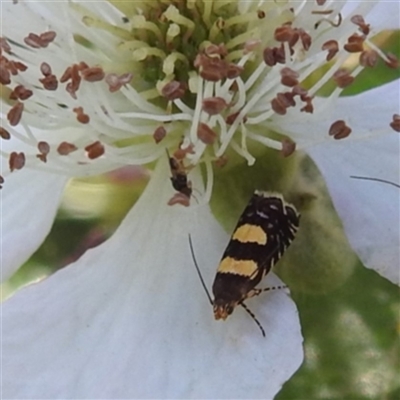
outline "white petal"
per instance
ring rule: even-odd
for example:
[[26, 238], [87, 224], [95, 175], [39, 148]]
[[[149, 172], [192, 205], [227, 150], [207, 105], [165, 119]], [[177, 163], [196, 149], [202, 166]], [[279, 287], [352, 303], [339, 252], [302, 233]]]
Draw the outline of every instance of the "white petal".
[[343, 222], [347, 236], [352, 246], [366, 267], [375, 269], [382, 275], [393, 282], [400, 283], [400, 273], [399, 269], [400, 259], [400, 213], [399, 209], [400, 199], [400, 189], [387, 184], [349, 178], [353, 175], [383, 179], [400, 184], [399, 160], [400, 152], [400, 138], [397, 132], [364, 141], [352, 142], [340, 141], [309, 149], [309, 153], [320, 169], [326, 181], [336, 209]]
[[[192, 233], [197, 260], [208, 284], [212, 281], [219, 258], [228, 239], [210, 213], [208, 206], [185, 208], [179, 206], [169, 207], [165, 204], [173, 193], [166, 171], [161, 171], [153, 177], [146, 191], [111, 239], [104, 244], [87, 252], [77, 263], [60, 271], [43, 282], [24, 289], [6, 302], [3, 312], [3, 394], [4, 398], [33, 399], [46, 398], [81, 399], [108, 398], [272, 398], [300, 365], [303, 355], [298, 313], [294, 304], [285, 292], [279, 290], [252, 300], [248, 303], [266, 329], [267, 338], [263, 338], [257, 326], [242, 309], [237, 309], [226, 322], [213, 321], [212, 311], [195, 271], [188, 244], [188, 231]], [[30, 384], [21, 385], [21, 378]]]
[[375, 31], [383, 29], [400, 29], [400, 1], [393, 1], [381, 0], [373, 9], [367, 16], [365, 19], [367, 23], [371, 24]]
[[[315, 114], [296, 114], [297, 117], [283, 118], [276, 117], [271, 127], [282, 134], [288, 135], [298, 144], [297, 149], [306, 149], [310, 146], [319, 143], [327, 144], [336, 140], [329, 136], [329, 130], [332, 123], [338, 120], [344, 120], [348, 126], [352, 129], [350, 136], [343, 141], [347, 142], [353, 140], [365, 139], [374, 135], [391, 132], [390, 124], [394, 113], [400, 114], [400, 106], [399, 102], [400, 94], [400, 80], [396, 80], [389, 83], [353, 96], [347, 96], [336, 99], [335, 103], [328, 99], [318, 98], [314, 98]], [[287, 116], [291, 113], [290, 109]]]
[[6, 281], [30, 256], [40, 245], [49, 232], [55, 216], [65, 184], [66, 178], [61, 176], [33, 171], [26, 168], [20, 171], [16, 171], [7, 176], [1, 192], [1, 241], [2, 251], [1, 260], [2, 264], [1, 279]]

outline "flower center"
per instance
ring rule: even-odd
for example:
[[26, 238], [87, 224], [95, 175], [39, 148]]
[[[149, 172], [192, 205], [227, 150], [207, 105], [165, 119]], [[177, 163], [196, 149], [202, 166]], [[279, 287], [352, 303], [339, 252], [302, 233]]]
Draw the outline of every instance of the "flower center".
[[[342, 2], [308, 1], [174, 1], [157, 0], [138, 2], [98, 2], [95, 9], [72, 2], [47, 11], [54, 14], [54, 27], [45, 32], [27, 32], [22, 42], [16, 28], [10, 23], [5, 28], [6, 37], [1, 38], [1, 83], [10, 87], [7, 117], [9, 127], [1, 127], [1, 138], [18, 138], [22, 146], [1, 153], [8, 159], [10, 172], [26, 166], [45, 167], [52, 171], [75, 175], [100, 173], [123, 165], [149, 163], [170, 152], [170, 165], [177, 166], [180, 186], [189, 167], [205, 162], [211, 186], [213, 165], [222, 166], [234, 152], [245, 158], [251, 166], [256, 158], [248, 149], [256, 143], [281, 151], [285, 157], [295, 152], [299, 137], [280, 127], [283, 120], [296, 122], [301, 115], [314, 113], [316, 93], [330, 81], [336, 85], [329, 98], [335, 99], [364, 67], [373, 67], [380, 55], [389, 66], [395, 67], [398, 61], [391, 55], [385, 55], [368, 40], [372, 30], [362, 16], [373, 7], [373, 2], [361, 2], [347, 19], [341, 15]], [[351, 128], [340, 120], [333, 121], [326, 138], [342, 139], [350, 134]], [[359, 53], [359, 63], [350, 71], [343, 67], [350, 53]], [[16, 8], [11, 12], [37, 13], [27, 2], [10, 6]], [[321, 79], [312, 79], [317, 70]]]

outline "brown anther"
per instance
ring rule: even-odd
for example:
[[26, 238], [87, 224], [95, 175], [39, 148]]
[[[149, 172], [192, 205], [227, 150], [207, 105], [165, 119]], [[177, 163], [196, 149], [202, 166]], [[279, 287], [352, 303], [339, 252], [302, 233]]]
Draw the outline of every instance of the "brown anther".
[[363, 51], [360, 55], [359, 60], [361, 66], [368, 67], [373, 67], [377, 64], [378, 58], [378, 53], [374, 50], [371, 49]]
[[257, 17], [260, 19], [264, 19], [266, 15], [265, 11], [261, 10], [257, 10]]
[[350, 20], [351, 22], [358, 26], [360, 30], [364, 35], [368, 35], [370, 31], [370, 25], [365, 23], [363, 16], [359, 15], [355, 15], [350, 18]]
[[184, 82], [180, 82], [173, 80], [165, 85], [162, 89], [162, 95], [170, 101], [171, 101], [182, 98], [184, 95], [186, 91], [186, 85]]
[[172, 206], [176, 204], [179, 204], [186, 207], [190, 206], [190, 198], [184, 194], [179, 192], [174, 194], [167, 204], [170, 206]]
[[400, 132], [400, 116], [399, 114], [395, 114], [394, 113], [392, 122], [390, 124], [391, 128], [397, 132]]
[[16, 152], [12, 152], [9, 157], [9, 167], [11, 172], [13, 172], [15, 170], [19, 170], [23, 168], [25, 164], [25, 154], [22, 152], [18, 153]]
[[[226, 117], [225, 121], [228, 125], [232, 125], [235, 122], [241, 111], [241, 110], [238, 111]], [[242, 119], [242, 122], [246, 123], [245, 122], [247, 121], [247, 117], [245, 115]]]
[[299, 34], [296, 29], [295, 29], [288, 25], [284, 25], [277, 28], [276, 29], [274, 33], [274, 37], [277, 41], [282, 43], [285, 42], [289, 42], [292, 47], [295, 44], [299, 38]]
[[63, 83], [67, 81], [71, 78], [72, 67], [70, 65], [64, 72], [60, 79], [60, 82]]
[[158, 126], [160, 127], [157, 127], [153, 134], [153, 138], [155, 142], [156, 143], [158, 144], [160, 142], [165, 138], [166, 134], [167, 133], [165, 128], [162, 126]]
[[89, 123], [90, 119], [90, 117], [86, 114], [84, 112], [83, 107], [75, 107], [72, 111], [76, 113], [78, 122], [85, 124]]
[[399, 61], [397, 57], [392, 53], [387, 53], [386, 56], [387, 60], [385, 60], [385, 64], [389, 67], [395, 69], [399, 68]]
[[10, 133], [5, 129], [2, 127], [0, 127], [0, 137], [5, 140], [9, 140], [11, 137]]
[[276, 100], [285, 108], [294, 107], [296, 104], [294, 97], [295, 95], [291, 92], [279, 92], [281, 93], [277, 93]]
[[217, 167], [222, 168], [227, 164], [228, 160], [229, 159], [225, 156], [223, 155], [219, 157], [214, 161], [214, 163]]
[[39, 36], [33, 33], [28, 33], [30, 34], [26, 37], [24, 39], [25, 44], [26, 44], [31, 47], [37, 49], [42, 47], [42, 41]]
[[37, 154], [36, 157], [46, 164], [47, 160], [47, 156], [50, 151], [50, 147], [48, 143], [44, 141], [40, 141], [37, 146], [40, 153], [41, 154]]
[[244, 67], [239, 66], [233, 63], [230, 63], [227, 65], [226, 76], [229, 79], [234, 79], [240, 76], [244, 69]]
[[335, 40], [329, 40], [322, 45], [322, 50], [328, 50], [328, 55], [327, 53], [326, 61], [330, 61], [338, 52], [339, 50], [339, 46], [337, 41]]
[[287, 111], [287, 107], [283, 104], [280, 102], [278, 98], [274, 98], [271, 102], [271, 107], [275, 113], [276, 113], [279, 115], [285, 115]]
[[89, 66], [86, 62], [82, 61], [80, 62], [79, 62], [78, 66], [78, 70], [81, 71], [83, 71], [89, 68]]
[[11, 53], [11, 48], [6, 39], [1, 37], [0, 38], [0, 48], [3, 52], [4, 51], [9, 54]]
[[50, 151], [50, 146], [47, 142], [43, 141], [39, 141], [37, 147], [38, 149], [41, 154], [45, 154], [47, 155]]
[[209, 114], [210, 115], [216, 115], [221, 113], [227, 106], [227, 104], [224, 98], [220, 97], [211, 97], [207, 98], [204, 98], [202, 104], [202, 110]]
[[42, 62], [40, 66], [40, 70], [41, 72], [44, 76], [48, 76], [52, 74], [52, 70], [50, 65], [48, 63], [44, 62]]
[[0, 83], [3, 85], [7, 85], [11, 83], [11, 79], [10, 78], [11, 76], [9, 71], [6, 67], [1, 64], [0, 65]]
[[19, 123], [22, 116], [23, 111], [24, 107], [24, 104], [18, 101], [9, 111], [7, 114], [7, 118], [11, 126], [15, 126]]
[[57, 89], [58, 87], [58, 82], [56, 76], [52, 74], [51, 74], [49, 75], [48, 75], [43, 78], [39, 79], [43, 86], [46, 90], [51, 90], [53, 91]]
[[76, 92], [79, 88], [81, 80], [81, 78], [79, 74], [79, 68], [78, 64], [74, 64], [71, 68], [71, 78], [70, 76], [71, 81], [66, 85], [66, 89], [69, 94], [75, 99], [77, 98], [76, 96]]
[[18, 70], [16, 66], [14, 61], [8, 61], [5, 66], [12, 75], [16, 75], [18, 74]]
[[57, 151], [60, 155], [67, 155], [77, 150], [77, 148], [74, 144], [66, 142], [63, 142], [58, 146]]
[[186, 156], [188, 154], [194, 154], [194, 148], [193, 144], [189, 144], [186, 148], [180, 148], [180, 147], [176, 150], [174, 151], [173, 156], [175, 159], [179, 160], [183, 160]]
[[300, 111], [303, 112], [309, 113], [313, 113], [314, 109], [312, 102], [313, 98], [314, 97], [307, 96], [303, 96], [302, 95], [301, 100], [307, 104], [301, 108]]
[[2, 189], [2, 184], [4, 184], [4, 179], [0, 174], [0, 189]]
[[214, 143], [217, 137], [217, 135], [207, 124], [200, 122], [198, 126], [197, 133], [198, 138], [206, 145], [210, 145]]
[[201, 54], [199, 61], [200, 62], [199, 67], [200, 68], [199, 73], [202, 78], [208, 81], [215, 82], [219, 81], [226, 78], [228, 66], [227, 62], [216, 57], [214, 58], [210, 58]]
[[27, 65], [23, 64], [22, 62], [16, 61], [11, 61], [10, 64], [12, 64], [17, 70], [22, 72], [26, 70], [28, 68]]
[[100, 67], [92, 67], [81, 70], [81, 74], [84, 80], [88, 81], [89, 82], [95, 82], [100, 81], [104, 78], [105, 74], [102, 68]]
[[41, 47], [47, 47], [49, 43], [50, 43], [54, 40], [56, 36], [56, 32], [54, 31], [48, 31], [39, 35], [39, 36], [41, 43]]
[[356, 34], [352, 34], [348, 39], [348, 42], [344, 45], [344, 49], [348, 52], [353, 53], [360, 52], [364, 50], [364, 39], [363, 37]]
[[284, 158], [288, 157], [294, 153], [296, 149], [296, 143], [290, 139], [286, 138], [282, 140], [282, 146], [281, 153]]
[[89, 159], [95, 159], [99, 157], [104, 154], [105, 150], [103, 144], [99, 141], [97, 141], [85, 147], [86, 152]]
[[126, 73], [122, 75], [118, 76], [118, 75], [114, 73], [110, 73], [105, 76], [105, 80], [109, 87], [109, 90], [112, 94], [112, 92], [116, 92], [118, 90], [124, 85], [130, 82], [132, 78], [132, 74], [130, 73]]
[[355, 78], [352, 76], [350, 74], [347, 70], [343, 69], [339, 69], [334, 73], [333, 78], [334, 82], [336, 83], [339, 88], [344, 88], [348, 86], [353, 82]]
[[351, 128], [346, 125], [345, 121], [341, 120], [338, 120], [332, 124], [329, 130], [329, 135], [335, 137], [333, 138], [337, 140], [345, 138], [349, 136], [351, 132]]
[[32, 90], [27, 89], [22, 85], [17, 85], [10, 94], [9, 98], [13, 100], [25, 100], [32, 96], [33, 94]]
[[277, 62], [275, 58], [275, 48], [268, 47], [264, 49], [263, 54], [263, 59], [266, 64], [267, 65], [272, 67], [272, 66], [276, 65]]
[[316, 0], [317, 4], [320, 6], [324, 5], [326, 2], [326, 0]]
[[281, 77], [281, 83], [286, 86], [291, 87], [298, 85], [298, 80], [299, 74], [295, 71], [287, 67], [285, 67], [280, 71]]

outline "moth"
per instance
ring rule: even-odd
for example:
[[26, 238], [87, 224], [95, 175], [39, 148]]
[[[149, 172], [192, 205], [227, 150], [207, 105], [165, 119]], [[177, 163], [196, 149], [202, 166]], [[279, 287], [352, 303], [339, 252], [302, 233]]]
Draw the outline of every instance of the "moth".
[[[213, 300], [209, 294], [196, 262], [195, 265], [203, 286], [213, 307], [214, 316], [216, 320], [226, 320], [238, 305], [244, 308], [258, 325], [264, 337], [265, 331], [255, 316], [244, 303], [248, 299], [268, 290], [278, 289], [284, 287], [272, 287], [264, 289], [257, 288], [257, 286], [282, 256], [287, 248], [293, 241], [299, 227], [300, 215], [294, 206], [286, 202], [280, 194], [259, 191], [255, 191], [240, 217], [225, 251], [219, 264], [212, 288]], [[194, 258], [192, 241], [189, 236], [191, 250]]]

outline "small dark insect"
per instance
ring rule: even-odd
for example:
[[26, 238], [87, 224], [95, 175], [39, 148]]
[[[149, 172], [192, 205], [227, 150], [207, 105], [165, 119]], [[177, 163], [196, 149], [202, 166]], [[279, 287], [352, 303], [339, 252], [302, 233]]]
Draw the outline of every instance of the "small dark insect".
[[280, 259], [286, 249], [292, 242], [298, 229], [300, 216], [296, 209], [293, 205], [286, 203], [280, 194], [256, 191], [245, 208], [239, 220], [220, 262], [212, 288], [214, 299], [213, 301], [207, 289], [195, 259], [191, 237], [189, 236], [190, 247], [195, 265], [202, 284], [213, 307], [214, 316], [216, 320], [225, 320], [234, 310], [236, 306], [241, 305], [258, 325], [265, 338], [265, 331], [255, 316], [244, 303], [247, 299], [256, 296], [265, 291], [284, 288], [286, 286], [279, 286], [262, 289], [256, 288], [262, 279]]
[[192, 186], [191, 182], [187, 177], [187, 171], [183, 164], [182, 160], [180, 160], [174, 157], [171, 157], [167, 151], [171, 173], [172, 175], [170, 179], [173, 187], [176, 191], [185, 195], [190, 199], [192, 192]]

